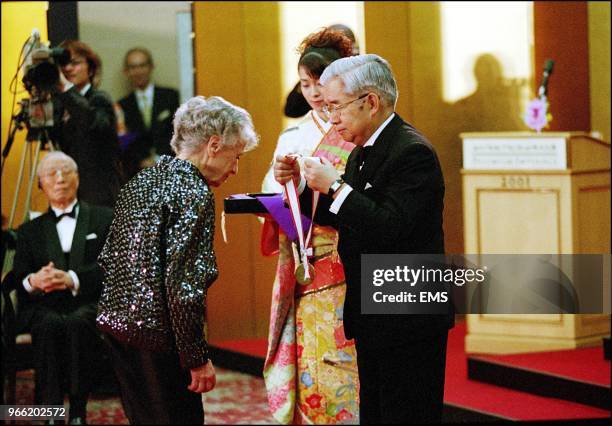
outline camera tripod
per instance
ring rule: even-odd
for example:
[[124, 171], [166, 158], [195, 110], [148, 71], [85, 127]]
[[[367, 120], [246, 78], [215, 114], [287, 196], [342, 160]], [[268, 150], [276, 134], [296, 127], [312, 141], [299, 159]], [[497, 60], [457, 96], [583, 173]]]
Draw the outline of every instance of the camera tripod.
[[[49, 127], [32, 127], [28, 126], [28, 132], [22, 150], [17, 180], [14, 189], [14, 194], [8, 224], [7, 222], [8, 233], [2, 242], [3, 257], [2, 278], [11, 270], [14, 256], [14, 241], [10, 234], [12, 232], [19, 203], [20, 190], [22, 186], [26, 172], [26, 162], [28, 177], [23, 219], [20, 224], [29, 220], [29, 213], [31, 205], [31, 198], [41, 152], [45, 150], [48, 144], [50, 152], [57, 150], [49, 137]], [[17, 130], [23, 129], [23, 124], [28, 122], [28, 114], [27, 110], [29, 103], [28, 101], [22, 101], [22, 110], [15, 118], [15, 125], [11, 131], [4, 150], [2, 154], [2, 171], [4, 174], [4, 167]]]

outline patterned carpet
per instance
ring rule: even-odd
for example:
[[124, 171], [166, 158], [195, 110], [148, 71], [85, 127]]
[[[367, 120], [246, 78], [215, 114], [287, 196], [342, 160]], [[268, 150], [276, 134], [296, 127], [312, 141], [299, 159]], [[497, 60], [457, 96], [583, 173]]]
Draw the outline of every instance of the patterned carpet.
[[[224, 369], [216, 368], [217, 376], [217, 384], [214, 390], [203, 396], [205, 415], [205, 424], [213, 425], [218, 424], [278, 424], [272, 417], [268, 409], [266, 394], [263, 379]], [[87, 423], [92, 424], [128, 424], [118, 397], [106, 397], [95, 395], [90, 398], [87, 408]], [[33, 401], [33, 370], [18, 372], [17, 383], [17, 405], [31, 405]]]

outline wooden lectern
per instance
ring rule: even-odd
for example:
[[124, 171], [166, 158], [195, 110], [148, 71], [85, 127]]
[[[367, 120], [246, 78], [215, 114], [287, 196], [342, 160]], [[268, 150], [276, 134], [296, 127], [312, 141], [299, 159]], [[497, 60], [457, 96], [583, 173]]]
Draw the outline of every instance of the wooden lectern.
[[[463, 167], [462, 171], [465, 254], [571, 254], [610, 253], [610, 207], [611, 203], [610, 180], [610, 144], [581, 132], [502, 132], [498, 133], [461, 133], [463, 148]], [[467, 316], [466, 352], [504, 354], [567, 349], [600, 344], [603, 337], [610, 334], [610, 315], [500, 315], [472, 314]], [[604, 293], [609, 313], [610, 293], [609, 288]]]

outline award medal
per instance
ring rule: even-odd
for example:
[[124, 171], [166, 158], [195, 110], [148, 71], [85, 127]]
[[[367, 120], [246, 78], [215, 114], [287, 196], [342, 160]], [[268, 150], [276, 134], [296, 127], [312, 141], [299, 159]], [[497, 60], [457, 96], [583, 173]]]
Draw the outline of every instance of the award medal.
[[296, 281], [301, 285], [306, 286], [313, 282], [315, 274], [314, 267], [308, 262], [308, 258], [313, 255], [312, 247], [309, 248], [316, 209], [320, 193], [317, 191], [313, 191], [312, 213], [312, 220], [306, 236], [305, 237], [301, 219], [301, 210], [298, 195], [293, 180], [289, 180], [285, 185], [285, 191], [294, 224], [296, 228], [299, 244], [299, 254], [296, 260], [297, 267], [295, 273]]
[[304, 264], [300, 263], [295, 271], [295, 277], [297, 282], [301, 285], [305, 286], [309, 285], [314, 281], [315, 271], [313, 266], [309, 262], [308, 265], [309, 278], [306, 278], [306, 271], [304, 267]]

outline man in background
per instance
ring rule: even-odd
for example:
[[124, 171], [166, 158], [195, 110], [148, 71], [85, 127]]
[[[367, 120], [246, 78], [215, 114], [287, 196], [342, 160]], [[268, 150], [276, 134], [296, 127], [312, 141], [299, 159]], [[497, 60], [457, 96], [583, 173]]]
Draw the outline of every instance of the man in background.
[[70, 400], [69, 424], [84, 424], [86, 420], [86, 404], [100, 363], [101, 339], [95, 325], [95, 321], [102, 285], [102, 271], [96, 261], [108, 233], [113, 213], [110, 208], [94, 206], [78, 199], [79, 175], [76, 162], [62, 151], [48, 153], [41, 161], [38, 168], [39, 185], [50, 203], [49, 210], [39, 217], [23, 224], [18, 230], [16, 251], [13, 268], [17, 284], [18, 304], [17, 333], [31, 332], [34, 352], [36, 391], [42, 405], [63, 405], [65, 388], [67, 383]]
[[170, 145], [170, 140], [172, 136], [172, 124], [173, 114], [179, 106], [179, 94], [175, 89], [161, 87], [153, 83], [152, 76], [154, 65], [152, 55], [148, 49], [140, 47], [134, 47], [127, 52], [124, 59], [124, 73], [128, 78], [134, 90], [118, 102], [122, 112], [127, 133], [122, 138], [122, 157], [125, 173], [128, 179], [135, 175], [139, 170], [153, 165], [160, 155], [173, 155]]

